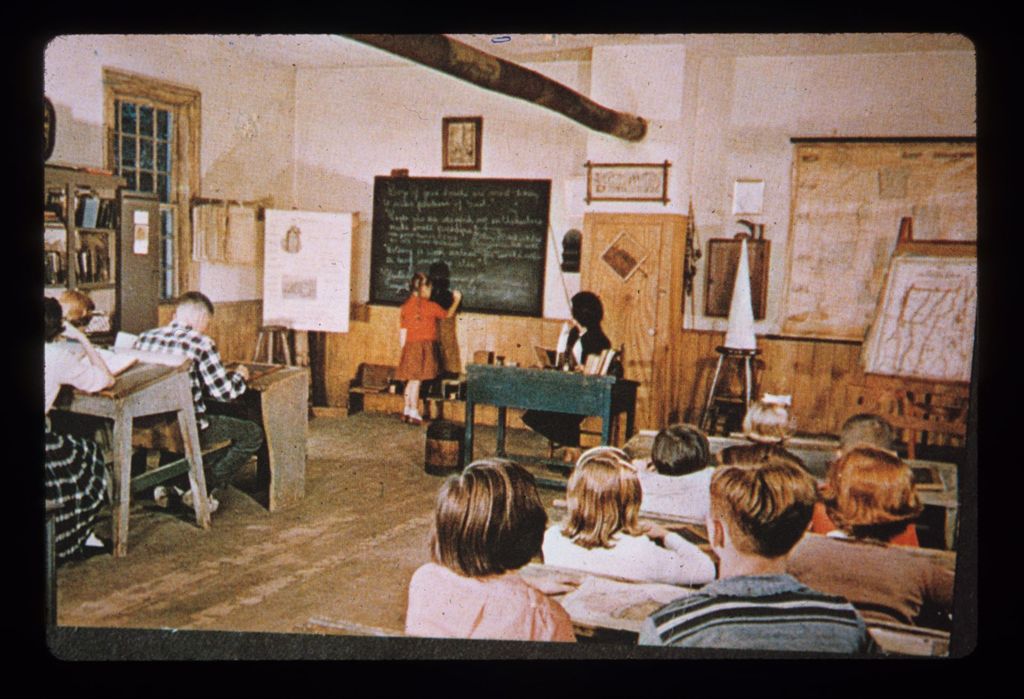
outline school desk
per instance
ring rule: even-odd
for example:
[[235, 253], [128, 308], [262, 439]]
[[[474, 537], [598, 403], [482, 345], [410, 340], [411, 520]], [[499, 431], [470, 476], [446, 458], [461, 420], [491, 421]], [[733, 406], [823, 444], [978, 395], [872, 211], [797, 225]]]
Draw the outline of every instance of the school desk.
[[97, 393], [91, 394], [74, 390], [67, 401], [59, 401], [54, 408], [74, 413], [94, 416], [112, 420], [113, 481], [112, 504], [113, 556], [126, 556], [128, 547], [128, 522], [132, 484], [131, 471], [133, 418], [175, 412], [183, 438], [197, 524], [205, 529], [211, 525], [201, 451], [186, 360], [176, 366], [139, 362], [118, 375], [113, 386]]
[[468, 364], [467, 371], [465, 417], [464, 457], [466, 463], [472, 462], [474, 432], [473, 427], [474, 409], [477, 404], [495, 405], [498, 409], [496, 454], [501, 457], [505, 456], [505, 433], [507, 408], [531, 409], [602, 417], [601, 444], [609, 444], [612, 416], [625, 411], [627, 417], [625, 439], [629, 439], [634, 431], [637, 383], [605, 375], [586, 375], [576, 372], [476, 364]]
[[[272, 512], [292, 505], [304, 497], [307, 434], [308, 420], [309, 370], [303, 367], [246, 363], [250, 373], [246, 393], [233, 401], [225, 403], [207, 401], [209, 414], [225, 414], [250, 420], [262, 426], [264, 433], [264, 443], [257, 456], [257, 482], [260, 492], [267, 492], [267, 507]], [[233, 370], [237, 363], [227, 366]]]
[[[955, 550], [959, 508], [957, 464], [944, 462], [906, 459], [905, 463], [915, 471], [928, 470], [938, 475], [938, 482], [927, 486], [918, 485], [917, 492], [923, 505], [942, 509], [944, 545], [947, 550]], [[834, 458], [838, 440], [815, 440], [794, 438], [787, 442], [786, 448], [801, 459], [811, 474], [821, 482], [826, 476], [829, 462]], [[648, 458], [655, 433], [650, 431], [640, 431], [624, 448], [635, 458]], [[714, 455], [729, 446], [749, 444], [750, 442], [740, 436], [708, 436], [711, 451]]]

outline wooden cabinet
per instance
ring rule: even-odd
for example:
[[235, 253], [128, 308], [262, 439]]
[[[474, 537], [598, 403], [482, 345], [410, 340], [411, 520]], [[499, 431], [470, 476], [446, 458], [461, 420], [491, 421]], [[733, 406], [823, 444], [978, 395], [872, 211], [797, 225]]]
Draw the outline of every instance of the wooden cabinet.
[[625, 378], [638, 382], [636, 417], [638, 429], [659, 429], [677, 419], [676, 389], [679, 382], [678, 356], [683, 322], [683, 263], [686, 217], [678, 214], [623, 214], [589, 213], [585, 215], [582, 248], [581, 289], [594, 292], [601, 298], [604, 306], [603, 328], [616, 349], [623, 346]]
[[79, 289], [89, 294], [98, 309], [111, 318], [111, 332], [122, 330], [135, 333], [156, 325], [159, 294], [160, 225], [158, 204], [154, 196], [125, 191], [123, 178], [104, 172], [82, 167], [46, 164], [44, 171], [44, 282], [46, 295], [56, 296], [66, 289]]

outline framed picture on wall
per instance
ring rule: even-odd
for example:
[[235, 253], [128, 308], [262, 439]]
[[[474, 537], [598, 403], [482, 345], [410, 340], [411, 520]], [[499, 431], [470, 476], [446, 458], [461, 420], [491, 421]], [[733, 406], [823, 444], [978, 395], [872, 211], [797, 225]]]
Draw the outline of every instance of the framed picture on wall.
[[444, 117], [442, 125], [442, 144], [443, 154], [442, 169], [448, 171], [481, 171], [481, 151], [482, 117]]
[[648, 201], [666, 204], [670, 201], [667, 195], [668, 172], [671, 164], [668, 160], [661, 163], [594, 163], [587, 161], [584, 165], [587, 171], [587, 190], [585, 201], [588, 204], [594, 201], [628, 201], [639, 202]]
[[[713, 238], [708, 241], [707, 266], [705, 280], [705, 316], [728, 318], [741, 249], [742, 239]], [[763, 320], [766, 316], [767, 287], [770, 256], [770, 240], [756, 240], [747, 238], [752, 308], [755, 320]]]

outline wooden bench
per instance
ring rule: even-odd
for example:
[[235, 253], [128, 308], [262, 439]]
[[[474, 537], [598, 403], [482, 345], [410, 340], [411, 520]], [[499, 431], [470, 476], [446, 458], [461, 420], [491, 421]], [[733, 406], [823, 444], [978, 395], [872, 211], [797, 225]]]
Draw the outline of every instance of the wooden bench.
[[[189, 471], [189, 463], [185, 455], [185, 448], [180, 429], [175, 419], [161, 415], [156, 415], [136, 419], [132, 435], [132, 449], [144, 449], [147, 453], [147, 467], [145, 472], [131, 479], [131, 490], [133, 494], [145, 491]], [[218, 456], [231, 445], [231, 440], [223, 440], [200, 449], [204, 459]], [[159, 464], [161, 452], [170, 452], [181, 457], [165, 464]]]
[[892, 655], [942, 657], [949, 655], [950, 634], [944, 631], [898, 623], [870, 622], [867, 625], [869, 633], [884, 653]]

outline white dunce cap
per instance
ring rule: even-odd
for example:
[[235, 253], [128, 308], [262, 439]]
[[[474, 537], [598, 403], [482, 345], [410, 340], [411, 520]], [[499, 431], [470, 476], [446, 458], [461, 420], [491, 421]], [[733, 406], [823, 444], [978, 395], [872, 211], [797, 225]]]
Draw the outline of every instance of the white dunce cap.
[[753, 315], [749, 273], [748, 250], [746, 239], [741, 242], [740, 256], [732, 296], [728, 321], [728, 328], [724, 344], [726, 348], [749, 350], [756, 349], [756, 342], [753, 328]]

